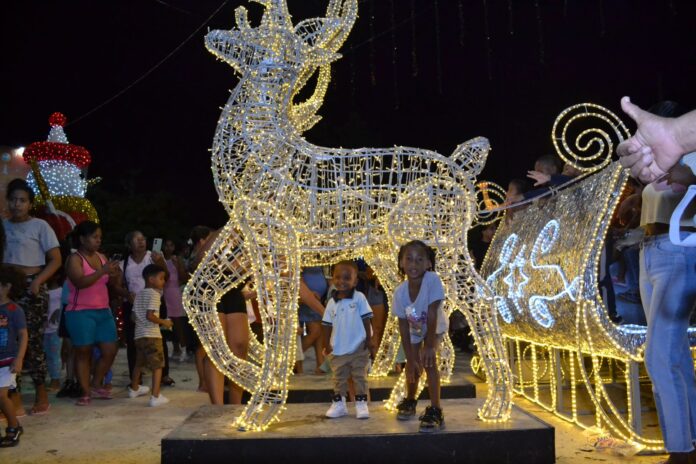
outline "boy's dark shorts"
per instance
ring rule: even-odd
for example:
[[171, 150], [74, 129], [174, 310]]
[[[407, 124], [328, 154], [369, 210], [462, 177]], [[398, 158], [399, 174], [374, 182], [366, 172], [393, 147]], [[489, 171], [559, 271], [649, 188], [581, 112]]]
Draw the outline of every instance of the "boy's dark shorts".
[[145, 367], [154, 371], [154, 370], [164, 368], [164, 359], [163, 342], [161, 338], [140, 338], [135, 340], [136, 354], [136, 367]]

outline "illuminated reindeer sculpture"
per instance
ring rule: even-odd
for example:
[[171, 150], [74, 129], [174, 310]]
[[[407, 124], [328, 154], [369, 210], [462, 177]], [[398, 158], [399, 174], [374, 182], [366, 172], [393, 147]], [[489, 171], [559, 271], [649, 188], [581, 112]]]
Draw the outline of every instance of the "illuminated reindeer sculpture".
[[[231, 217], [185, 287], [185, 308], [213, 363], [230, 379], [252, 393], [250, 401], [235, 423], [243, 430], [261, 430], [277, 419], [287, 398], [289, 377], [294, 363], [300, 266], [332, 264], [338, 260], [365, 257], [390, 294], [400, 281], [396, 261], [398, 246], [412, 239], [423, 240], [437, 250], [437, 269], [447, 289], [447, 314], [454, 308], [465, 312], [488, 371], [489, 395], [478, 415], [484, 419], [500, 420], [508, 418], [511, 405], [510, 376], [496, 319], [484, 281], [475, 272], [467, 251], [466, 234], [476, 214], [474, 183], [485, 162], [489, 149], [487, 140], [479, 137], [459, 146], [449, 158], [431, 151], [403, 147], [347, 149], [325, 148], [310, 144], [300, 134], [316, 122], [330, 75], [330, 64], [339, 57], [337, 50], [346, 39], [357, 16], [357, 0], [329, 0], [326, 17], [305, 20], [293, 26], [284, 0], [255, 0], [265, 7], [259, 27], [251, 27], [244, 7], [236, 9], [237, 28], [230, 31], [213, 30], [206, 35], [206, 48], [231, 66], [241, 77], [219, 119], [212, 150], [213, 173], [218, 195]], [[220, 297], [250, 276], [255, 280], [265, 344], [254, 343], [249, 361], [236, 358], [227, 347], [215, 310]], [[378, 371], [393, 362], [399, 340], [396, 319], [391, 318], [374, 368]], [[451, 343], [447, 339], [439, 355], [443, 377], [449, 380], [454, 358]], [[305, 102], [295, 103], [294, 98], [316, 73], [317, 79], [313, 94]], [[404, 380], [402, 375], [387, 405], [392, 405], [404, 396]]]

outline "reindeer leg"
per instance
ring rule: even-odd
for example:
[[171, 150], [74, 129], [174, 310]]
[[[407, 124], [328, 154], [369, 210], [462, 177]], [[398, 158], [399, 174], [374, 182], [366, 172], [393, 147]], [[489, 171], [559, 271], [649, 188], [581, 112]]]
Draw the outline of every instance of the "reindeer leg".
[[485, 283], [478, 275], [474, 268], [469, 256], [465, 254], [460, 256], [458, 268], [460, 272], [455, 284], [456, 290], [454, 294], [458, 300], [457, 307], [464, 315], [469, 324], [484, 367], [488, 389], [487, 399], [478, 412], [479, 417], [484, 420], [507, 420], [510, 415], [513, 393], [511, 383], [512, 377], [493, 302], [491, 298], [482, 298], [476, 288], [485, 288]]
[[242, 430], [262, 430], [275, 420], [283, 408], [287, 398], [289, 378], [295, 359], [295, 351], [297, 320], [297, 305], [299, 290], [299, 253], [297, 239], [293, 228], [290, 224], [268, 215], [269, 208], [265, 205], [244, 204], [239, 210], [244, 212], [239, 222], [246, 238], [257, 288], [259, 311], [262, 318], [265, 348], [261, 368], [249, 402], [235, 423]]
[[[383, 333], [381, 342], [371, 368], [370, 377], [374, 378], [385, 377], [393, 367], [401, 343], [400, 338], [398, 322], [398, 318], [388, 313]], [[396, 287], [400, 283], [401, 279], [398, 274], [398, 269], [395, 265], [394, 260], [390, 258], [385, 259], [384, 257], [395, 253], [381, 253], [377, 250], [371, 250], [366, 253], [365, 259], [374, 270], [384, 288], [390, 303], [387, 307], [391, 307], [391, 303], [393, 292]]]
[[241, 285], [248, 275], [251, 267], [243, 240], [234, 230], [231, 220], [222, 230], [206, 254], [184, 289], [183, 303], [190, 320], [205, 348], [209, 358], [221, 372], [246, 390], [253, 390], [259, 373], [259, 367], [233, 355], [228, 345], [216, 311], [216, 304], [225, 293], [236, 286]]

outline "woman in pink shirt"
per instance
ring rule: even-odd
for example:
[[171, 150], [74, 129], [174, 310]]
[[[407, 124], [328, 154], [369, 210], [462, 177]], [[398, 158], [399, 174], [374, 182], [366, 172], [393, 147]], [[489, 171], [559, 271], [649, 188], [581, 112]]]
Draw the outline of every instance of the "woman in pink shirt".
[[[103, 399], [111, 399], [110, 391], [102, 387], [104, 375], [111, 367], [117, 351], [116, 342], [117, 338], [115, 322], [109, 306], [109, 294], [107, 286], [110, 279], [119, 272], [118, 262], [107, 260], [105, 256], [98, 252], [102, 239], [102, 233], [99, 225], [90, 221], [84, 221], [77, 226], [73, 233], [77, 251], [68, 257], [66, 264], [66, 271], [68, 278], [69, 297], [65, 312], [66, 327], [75, 350], [77, 377], [82, 390], [82, 395], [76, 404], [82, 406], [88, 405], [93, 397]], [[92, 348], [93, 344], [98, 344], [102, 357], [97, 361], [90, 389], [89, 377]]]
[[[169, 278], [166, 282], [163, 294], [164, 299], [167, 309], [167, 316], [174, 322], [174, 356], [179, 357], [179, 361], [184, 361], [186, 357], [186, 353], [185, 349], [190, 346], [186, 330], [187, 318], [183, 307], [182, 294], [180, 286], [188, 280], [188, 274], [181, 259], [175, 254], [176, 250], [176, 245], [174, 241], [170, 239], [166, 239], [162, 250], [169, 274]], [[185, 347], [182, 353], [181, 347]]]

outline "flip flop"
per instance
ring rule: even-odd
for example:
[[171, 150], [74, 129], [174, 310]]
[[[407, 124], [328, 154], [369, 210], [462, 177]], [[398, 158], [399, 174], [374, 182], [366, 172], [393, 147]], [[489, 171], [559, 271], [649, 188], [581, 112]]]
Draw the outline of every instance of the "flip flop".
[[91, 391], [91, 395], [93, 398], [100, 399], [108, 400], [113, 398], [110, 390], [109, 390], [105, 388], [93, 388]]
[[49, 412], [51, 405], [47, 404], [45, 408], [46, 409], [38, 409], [38, 405], [34, 405], [31, 409], [30, 411], [30, 415], [37, 416], [45, 415]]

